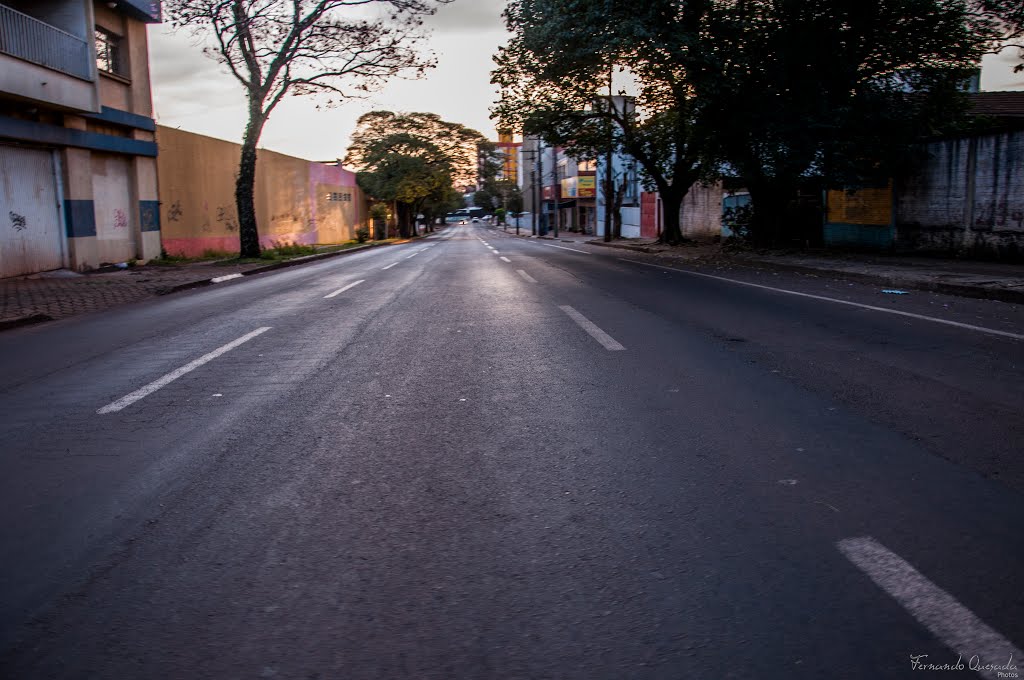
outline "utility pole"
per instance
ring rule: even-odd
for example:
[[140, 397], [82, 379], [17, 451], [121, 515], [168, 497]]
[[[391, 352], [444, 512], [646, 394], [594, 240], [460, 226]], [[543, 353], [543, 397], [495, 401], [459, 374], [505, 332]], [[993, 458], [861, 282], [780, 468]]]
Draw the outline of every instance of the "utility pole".
[[560, 183], [558, 175], [558, 152], [556, 146], [552, 146], [552, 157], [553, 199], [555, 208], [554, 219], [554, 237], [558, 239], [559, 233], [559, 228], [561, 219], [560, 192]]
[[[544, 205], [544, 212], [545, 220], [541, 222], [541, 227], [544, 227], [546, 232], [546, 207], [543, 196], [543, 184], [544, 180], [543, 165], [543, 150], [541, 145], [541, 141], [538, 137], [536, 151], [537, 175], [537, 179], [540, 185], [540, 199], [541, 205]], [[542, 235], [538, 233], [535, 235]]]
[[604, 242], [612, 241], [611, 234], [612, 219], [611, 212], [611, 205], [613, 201], [613, 194], [614, 190], [612, 172], [614, 138], [613, 123], [611, 115], [613, 105], [613, 82], [614, 64], [609, 64], [608, 96], [608, 143], [606, 161], [606, 167], [604, 233]]

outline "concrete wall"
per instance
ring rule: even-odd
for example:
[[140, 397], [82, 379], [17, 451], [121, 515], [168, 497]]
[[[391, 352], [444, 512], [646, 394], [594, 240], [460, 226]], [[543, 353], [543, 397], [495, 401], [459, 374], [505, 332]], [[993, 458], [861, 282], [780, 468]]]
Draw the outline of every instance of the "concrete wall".
[[[237, 252], [239, 246], [237, 213], [234, 196], [234, 181], [240, 156], [240, 145], [167, 127], [158, 127], [157, 137], [160, 150], [157, 164], [160, 195], [160, 220], [164, 250], [173, 255], [198, 256], [207, 251]], [[322, 164], [260, 149], [257, 162], [256, 209], [261, 245], [271, 247], [276, 243], [323, 244], [344, 242], [355, 238], [355, 228], [367, 223], [366, 202], [352, 172], [339, 167]]]
[[721, 235], [722, 225], [722, 209], [723, 187], [721, 182], [709, 185], [696, 184], [692, 187], [683, 201], [680, 212], [681, 230], [684, 237], [699, 240], [708, 240]]
[[927, 146], [929, 160], [915, 174], [899, 183], [896, 198], [896, 244], [899, 249], [1024, 260], [1024, 130], [933, 143]]
[[[689, 191], [680, 208], [680, 226], [683, 236], [696, 240], [710, 240], [722, 235], [722, 199], [724, 194], [721, 182], [709, 185], [696, 184]], [[642, 238], [657, 238], [663, 221], [660, 211], [663, 209], [658, 192], [643, 192], [641, 196], [641, 216], [640, 233]]]

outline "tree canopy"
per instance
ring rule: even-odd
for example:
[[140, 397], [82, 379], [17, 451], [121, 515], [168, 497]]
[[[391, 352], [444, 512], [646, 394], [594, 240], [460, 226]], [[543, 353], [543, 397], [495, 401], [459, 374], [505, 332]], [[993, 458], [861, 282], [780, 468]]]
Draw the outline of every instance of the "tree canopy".
[[393, 135], [406, 135], [400, 139], [426, 141], [449, 162], [453, 185], [459, 188], [475, 187], [478, 179], [480, 149], [491, 143], [479, 132], [458, 123], [443, 120], [439, 115], [434, 113], [412, 112], [370, 111], [359, 118], [344, 161], [345, 165], [357, 169], [365, 167], [372, 150], [378, 146], [382, 140]]
[[459, 124], [443, 120], [434, 113], [396, 113], [385, 111], [375, 111], [363, 115], [359, 120], [344, 163], [357, 170], [357, 182], [374, 199], [395, 203], [398, 209], [399, 227], [404, 236], [410, 235], [416, 214], [423, 214], [429, 226], [438, 217], [455, 208], [462, 202], [456, 187], [476, 186], [479, 158], [478, 147], [487, 140], [478, 132]]
[[[686, 76], [701, 60], [701, 29], [709, 4], [701, 1], [679, 2], [656, 0], [640, 4], [623, 2], [581, 3], [570, 0], [512, 0], [504, 14], [513, 37], [498, 53], [492, 79], [501, 89], [501, 99], [492, 111], [502, 126], [535, 135], [581, 159], [594, 159], [610, 150], [626, 152], [638, 161], [648, 182], [661, 192], [664, 212], [663, 240], [674, 243], [680, 241], [679, 207], [690, 187], [709, 172], [714, 162], [705, 142], [703, 113]], [[628, 71], [637, 83], [636, 100], [624, 100], [608, 87], [615, 68]]]
[[[684, 0], [578, 2], [574, 0], [512, 0], [504, 14], [513, 39], [497, 53], [493, 81], [501, 87], [501, 100], [492, 111], [504, 127], [523, 129], [586, 159], [611, 147], [628, 153], [640, 163], [647, 181], [662, 194], [664, 241], [678, 242], [679, 205], [692, 184], [715, 173], [737, 174], [751, 191], [755, 215], [754, 235], [764, 242], [786, 237], [786, 205], [800, 180], [812, 174], [842, 183], [871, 181], [906, 163], [911, 145], [956, 120], [965, 103], [960, 88], [983, 54], [1006, 36], [1009, 15], [979, 10], [971, 0]], [[635, 106], [610, 106], [606, 95], [611, 67], [624, 69], [635, 82]], [[1020, 6], [1003, 0], [978, 0], [1005, 8]]]

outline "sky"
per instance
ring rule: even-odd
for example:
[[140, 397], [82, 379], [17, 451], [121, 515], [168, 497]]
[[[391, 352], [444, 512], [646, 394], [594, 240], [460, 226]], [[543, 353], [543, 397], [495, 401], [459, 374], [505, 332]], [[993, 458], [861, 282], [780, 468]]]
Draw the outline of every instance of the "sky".
[[[349, 138], [360, 115], [371, 110], [428, 111], [477, 130], [492, 139], [497, 139], [493, 122], [489, 118], [489, 108], [496, 98], [496, 88], [490, 84], [493, 54], [509, 38], [500, 15], [506, 0], [454, 0], [425, 21], [432, 34], [421, 47], [435, 55], [438, 65], [421, 80], [395, 79], [365, 100], [351, 100], [329, 109], [312, 97], [289, 97], [274, 110], [261, 137], [260, 147], [312, 160], [331, 160], [344, 157]], [[241, 139], [246, 120], [245, 96], [241, 87], [221, 65], [203, 54], [201, 47], [186, 30], [175, 31], [169, 24], [149, 26], [149, 45], [155, 116], [159, 124], [237, 142]], [[1000, 55], [987, 56], [982, 69], [982, 90], [1024, 90], [1024, 74], [1012, 74], [1012, 65], [1018, 61], [1014, 50], [1006, 50]]]
[[[501, 16], [505, 0], [456, 0], [425, 21], [432, 34], [422, 45], [422, 51], [433, 52], [438, 64], [422, 80], [391, 80], [383, 89], [362, 100], [351, 100], [332, 108], [318, 107], [318, 101], [311, 97], [290, 97], [282, 101], [271, 115], [261, 138], [260, 147], [313, 160], [331, 160], [344, 156], [349, 137], [360, 115], [372, 110], [437, 112], [443, 119], [461, 123], [495, 140], [497, 136], [488, 110], [496, 98], [497, 89], [490, 85], [490, 72], [494, 66], [491, 57], [508, 38]], [[237, 142], [241, 140], [246, 120], [245, 93], [225, 68], [203, 54], [195, 39], [185, 30], [175, 31], [167, 24], [149, 26], [149, 46], [155, 116], [159, 124]]]

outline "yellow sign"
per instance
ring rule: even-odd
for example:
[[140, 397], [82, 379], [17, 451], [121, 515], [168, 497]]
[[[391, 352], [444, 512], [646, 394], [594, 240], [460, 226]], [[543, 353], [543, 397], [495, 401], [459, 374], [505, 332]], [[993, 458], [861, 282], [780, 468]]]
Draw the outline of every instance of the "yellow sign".
[[596, 176], [579, 176], [577, 183], [577, 194], [579, 198], [594, 198], [596, 195]]

